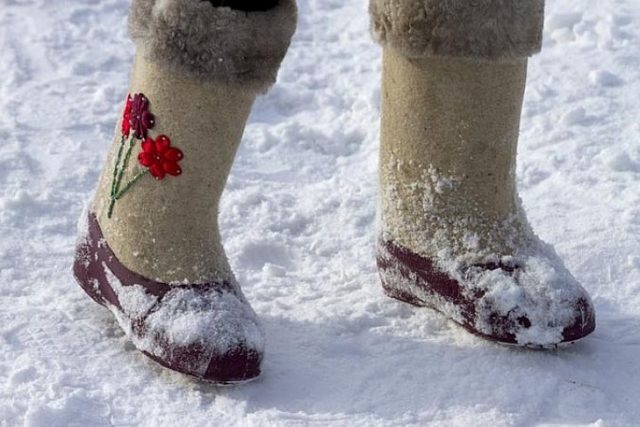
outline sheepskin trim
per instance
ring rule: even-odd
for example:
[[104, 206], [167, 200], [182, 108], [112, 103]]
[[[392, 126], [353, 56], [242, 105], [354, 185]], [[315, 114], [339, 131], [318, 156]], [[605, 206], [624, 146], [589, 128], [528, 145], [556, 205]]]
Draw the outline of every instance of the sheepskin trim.
[[248, 12], [236, 10], [226, 7], [215, 7], [207, 1], [193, 0], [133, 0], [129, 20], [129, 32], [136, 46], [146, 59], [160, 64], [175, 72], [203, 81], [211, 81], [242, 86], [250, 90], [264, 91], [275, 82], [280, 64], [287, 50], [296, 27], [297, 15], [295, 0], [280, 0], [274, 8], [263, 12], [256, 11]]
[[414, 58], [433, 56], [459, 57], [492, 61], [527, 57], [539, 51], [541, 47], [544, 12], [544, 0], [370, 0], [371, 29], [375, 39], [384, 47], [389, 47], [406, 56]]

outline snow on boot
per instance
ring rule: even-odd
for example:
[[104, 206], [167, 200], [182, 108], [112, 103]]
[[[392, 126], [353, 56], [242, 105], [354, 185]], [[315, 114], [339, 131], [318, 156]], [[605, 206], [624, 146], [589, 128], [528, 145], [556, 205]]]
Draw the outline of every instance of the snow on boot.
[[234, 1], [226, 1], [223, 8], [201, 0], [133, 0], [128, 27], [137, 50], [122, 118], [117, 125], [115, 138], [93, 200], [83, 218], [74, 266], [75, 277], [84, 290], [96, 301], [109, 309], [137, 348], [160, 364], [173, 370], [216, 383], [235, 383], [249, 380], [259, 375], [264, 346], [263, 333], [231, 270], [221, 243], [217, 220], [218, 204], [251, 108], [256, 96], [273, 84], [295, 28], [296, 20], [295, 0], [281, 0], [269, 10], [253, 10], [247, 1], [241, 1], [243, 8], [234, 9]]
[[595, 316], [590, 297], [564, 266], [552, 247], [542, 242], [530, 228], [518, 197], [515, 178], [516, 154], [521, 110], [526, 79], [527, 57], [540, 50], [544, 5], [542, 0], [511, 2], [496, 0], [467, 1], [419, 0], [371, 0], [372, 33], [384, 49], [380, 169], [381, 194], [380, 209], [381, 229], [377, 259], [382, 285], [389, 296], [417, 305], [435, 309], [477, 335], [498, 342], [537, 347], [551, 347], [559, 343], [575, 341], [591, 333], [595, 327]]

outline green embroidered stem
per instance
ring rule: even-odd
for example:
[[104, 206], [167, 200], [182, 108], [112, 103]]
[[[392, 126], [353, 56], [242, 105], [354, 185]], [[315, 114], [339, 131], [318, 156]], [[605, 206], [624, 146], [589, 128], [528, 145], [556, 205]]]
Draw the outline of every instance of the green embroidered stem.
[[125, 155], [123, 162], [122, 167], [119, 172], [116, 184], [115, 194], [114, 195], [118, 193], [120, 188], [121, 183], [129, 162], [134, 145], [135, 140], [133, 136], [129, 140], [129, 146]]
[[119, 199], [122, 198], [127, 191], [130, 190], [133, 185], [144, 176], [149, 173], [149, 169], [145, 169], [144, 171], [137, 174], [120, 192], [114, 196], [114, 201]]
[[123, 135], [122, 143], [120, 148], [118, 154], [116, 165], [114, 172], [114, 181], [112, 184], [111, 201], [108, 210], [108, 218], [111, 218], [116, 200], [118, 199], [117, 195], [121, 193], [120, 188], [121, 183], [128, 165], [135, 142], [134, 136], [132, 135], [129, 140], [129, 146], [123, 160], [120, 168], [118, 169], [119, 162], [122, 156], [122, 151], [125, 144], [124, 143], [125, 138]]
[[122, 153], [124, 148], [126, 138], [127, 137], [123, 134], [121, 138], [120, 145], [118, 150], [114, 168], [113, 175], [111, 190], [111, 196], [113, 197], [116, 193], [117, 192], [116, 185], [117, 177], [119, 169], [119, 165], [121, 160]]
[[113, 195], [111, 198], [111, 201], [109, 205], [108, 212], [108, 218], [110, 219], [112, 216], [113, 211], [116, 199]]

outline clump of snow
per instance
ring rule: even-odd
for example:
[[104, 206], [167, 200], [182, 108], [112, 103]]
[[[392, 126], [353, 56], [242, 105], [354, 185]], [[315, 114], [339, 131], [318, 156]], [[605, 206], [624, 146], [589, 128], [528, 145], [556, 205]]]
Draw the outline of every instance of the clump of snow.
[[104, 262], [102, 264], [108, 283], [113, 290], [117, 297], [122, 310], [126, 315], [132, 319], [136, 319], [144, 317], [158, 301], [157, 297], [147, 292], [143, 286], [137, 284], [126, 286], [122, 284]]
[[[518, 265], [513, 274], [503, 270], [468, 269], [464, 277], [457, 270], [453, 275], [470, 289], [486, 291], [477, 305], [482, 308], [479, 312], [476, 327], [481, 331], [489, 333], [491, 329], [489, 319], [492, 314], [497, 313], [502, 317], [509, 318], [519, 327], [514, 331], [519, 344], [528, 345], [551, 345], [561, 341], [563, 329], [575, 323], [576, 309], [579, 299], [588, 297], [580, 285], [568, 271], [552, 249], [537, 241], [531, 246], [518, 251], [512, 256], [499, 258], [498, 262], [508, 265]], [[529, 327], [518, 325], [517, 319], [524, 316], [532, 323]]]
[[582, 19], [584, 15], [580, 12], [572, 12], [568, 13], [560, 13], [552, 15], [546, 19], [545, 26], [546, 30], [552, 32], [561, 29], [573, 29]]
[[616, 87], [622, 85], [624, 82], [615, 74], [609, 71], [605, 70], [595, 70], [589, 73], [589, 78], [593, 84], [605, 87]]
[[175, 288], [166, 294], [159, 309], [152, 312], [147, 319], [149, 327], [153, 330], [163, 330], [169, 340], [179, 345], [188, 345], [194, 343], [205, 344], [212, 352], [223, 353], [235, 347], [242, 345], [248, 348], [262, 350], [264, 346], [264, 340], [255, 315], [248, 305], [229, 292], [208, 292], [204, 294], [192, 289]]
[[587, 116], [585, 108], [581, 107], [576, 107], [566, 112], [561, 118], [562, 122], [566, 125], [573, 125], [580, 124], [584, 122]]
[[266, 274], [271, 277], [284, 277], [286, 274], [286, 270], [287, 269], [282, 266], [266, 262], [261, 270]]
[[632, 159], [627, 152], [620, 152], [622, 153], [617, 153], [610, 157], [607, 161], [608, 166], [614, 171], [619, 172], [640, 172], [640, 164]]

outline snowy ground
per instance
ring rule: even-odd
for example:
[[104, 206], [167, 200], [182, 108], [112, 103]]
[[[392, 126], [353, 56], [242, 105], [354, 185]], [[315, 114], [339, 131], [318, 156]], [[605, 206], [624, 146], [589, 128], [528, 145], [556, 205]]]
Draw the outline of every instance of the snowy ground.
[[544, 52], [531, 60], [518, 168], [520, 189], [531, 221], [540, 235], [553, 244], [592, 295], [598, 311], [598, 328], [591, 337], [565, 350], [548, 352], [517, 350], [481, 341], [426, 309], [413, 308], [382, 296], [374, 267], [377, 140], [379, 112], [380, 52], [369, 39], [365, 0], [300, 0], [300, 26], [275, 88], [257, 103], [225, 194], [221, 222], [229, 256], [246, 293], [265, 325], [269, 344], [262, 379], [243, 387], [216, 389], [159, 368], [133, 350], [109, 313], [85, 297], [70, 275], [76, 221], [101, 168], [126, 87], [133, 47], [126, 37], [127, 0], [0, 0], [0, 387], [0, 426], [338, 425], [351, 426], [425, 425], [496, 426], [561, 425], [633, 426], [640, 424], [640, 11], [639, 0], [548, 0]]

